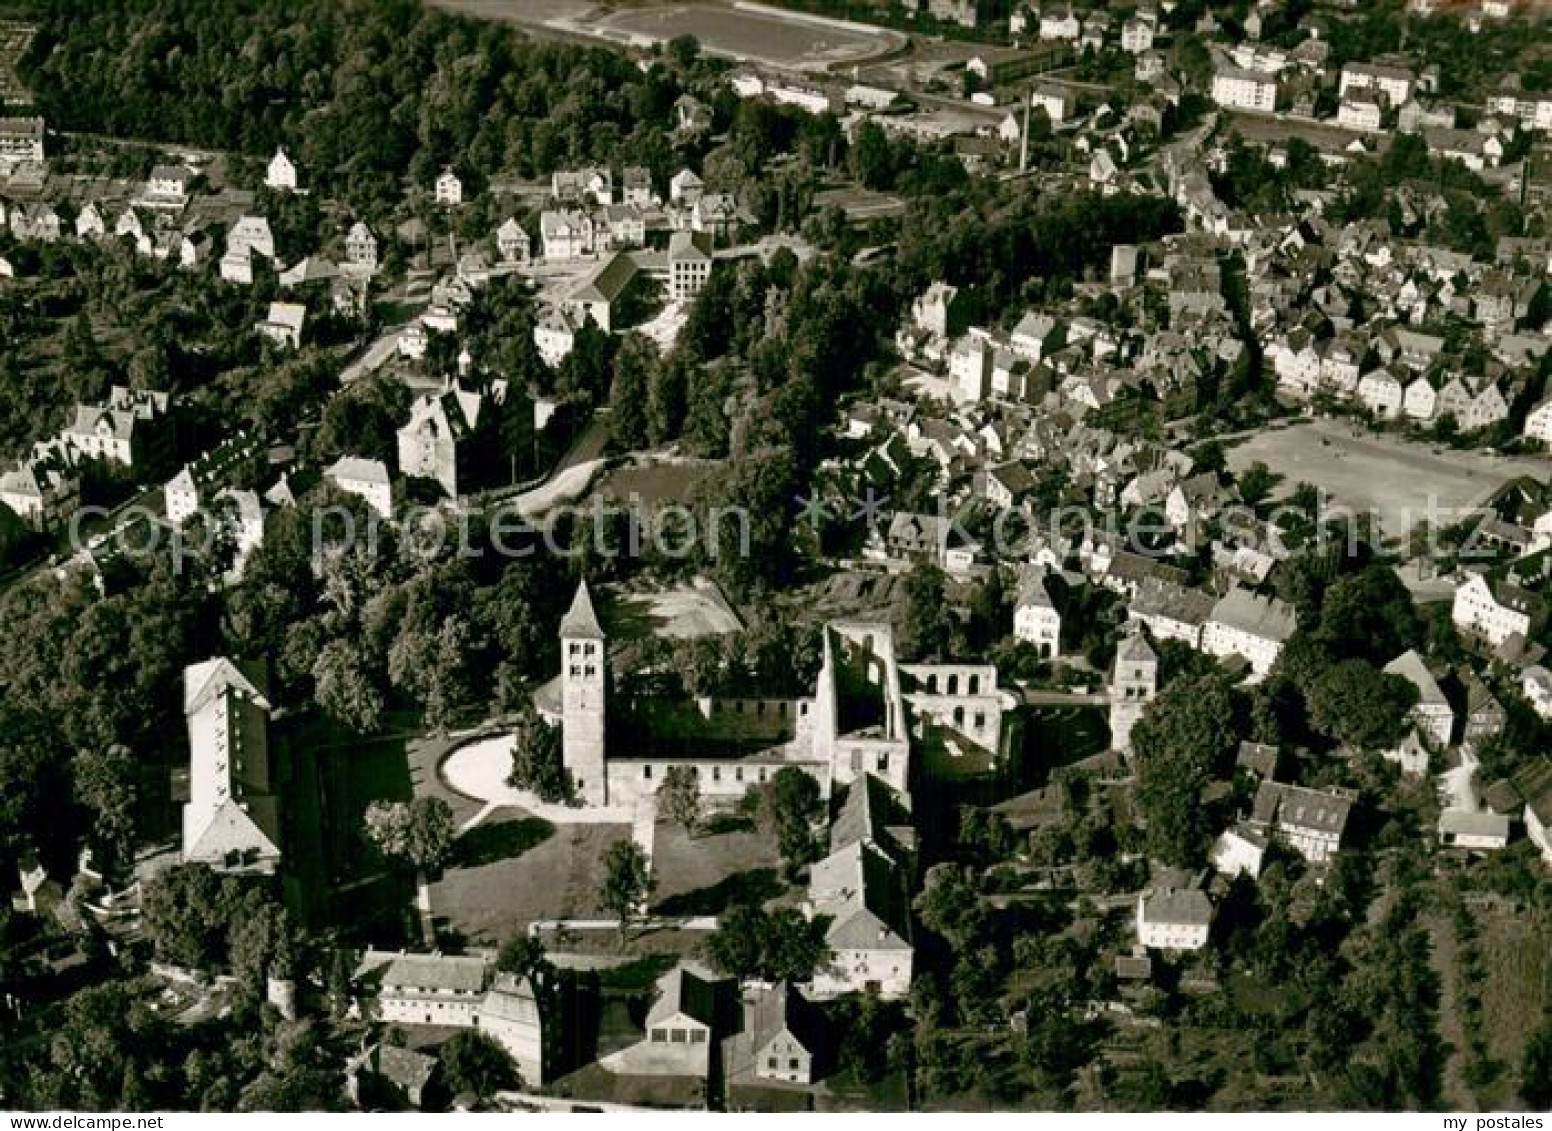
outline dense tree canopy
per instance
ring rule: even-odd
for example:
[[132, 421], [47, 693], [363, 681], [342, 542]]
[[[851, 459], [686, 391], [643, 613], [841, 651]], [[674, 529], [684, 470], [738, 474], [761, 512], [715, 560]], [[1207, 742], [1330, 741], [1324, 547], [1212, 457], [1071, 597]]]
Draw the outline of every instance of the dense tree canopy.
[[266, 158], [284, 144], [310, 186], [369, 206], [406, 175], [427, 186], [443, 166], [452, 165], [468, 178], [495, 174], [542, 175], [561, 164], [589, 161], [643, 163], [666, 181], [668, 152], [660, 143], [681, 88], [668, 67], [642, 74], [620, 53], [546, 41], [529, 41], [502, 23], [467, 21], [410, 0], [366, 0], [323, 6], [301, 0], [247, 2], [239, 14], [181, 0], [141, 0], [121, 5], [70, 3], [47, 8], [25, 72], [49, 121], [61, 128], [153, 138]]
[[814, 822], [822, 813], [819, 787], [811, 775], [795, 767], [782, 767], [763, 788], [762, 818], [776, 833], [781, 854], [789, 869], [795, 869], [818, 858], [821, 848], [813, 829]]
[[708, 954], [718, 970], [739, 978], [756, 978], [772, 981], [804, 982], [810, 979], [829, 954], [824, 938], [828, 921], [822, 918], [809, 920], [794, 908], [779, 908], [769, 913], [757, 906], [737, 904], [719, 916], [717, 929], [707, 941]]
[[1147, 842], [1151, 853], [1172, 864], [1190, 867], [1204, 858], [1209, 826], [1201, 800], [1202, 789], [1218, 774], [1228, 769], [1226, 763], [1237, 742], [1235, 701], [1228, 678], [1216, 673], [1196, 678], [1180, 679], [1165, 688], [1147, 707], [1131, 734], [1138, 775], [1138, 803], [1147, 821]]
[[485, 1033], [466, 1029], [454, 1035], [438, 1052], [448, 1090], [455, 1095], [469, 1094], [481, 1099], [488, 1099], [498, 1091], [521, 1087], [523, 1082], [517, 1068], [505, 1048]]
[[1339, 742], [1361, 749], [1383, 749], [1395, 745], [1405, 734], [1409, 713], [1418, 698], [1417, 688], [1403, 677], [1382, 672], [1360, 660], [1347, 660], [1329, 668], [1314, 682], [1308, 697], [1310, 720], [1314, 726]]
[[543, 719], [529, 702], [524, 702], [511, 722], [513, 751], [508, 783], [519, 788], [531, 790], [544, 801], [559, 802], [570, 799], [574, 789], [569, 772], [564, 766], [561, 729]]

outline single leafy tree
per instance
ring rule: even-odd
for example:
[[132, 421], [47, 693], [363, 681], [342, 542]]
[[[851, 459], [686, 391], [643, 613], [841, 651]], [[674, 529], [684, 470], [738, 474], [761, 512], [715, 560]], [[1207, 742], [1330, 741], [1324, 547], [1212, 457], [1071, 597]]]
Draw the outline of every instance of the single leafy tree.
[[701, 795], [699, 778], [693, 767], [684, 765], [674, 765], [667, 770], [657, 792], [657, 796], [660, 810], [665, 817], [681, 825], [687, 833], [692, 832], [701, 815]]
[[1270, 471], [1266, 463], [1257, 461], [1237, 477], [1241, 497], [1247, 505], [1254, 507], [1266, 500], [1276, 486], [1280, 477]]
[[455, 833], [452, 810], [443, 799], [424, 796], [407, 803], [376, 801], [368, 806], [365, 816], [365, 836], [386, 857], [404, 862], [420, 871], [433, 872], [445, 864], [451, 854]]
[[545, 721], [529, 703], [524, 703], [512, 723], [513, 744], [512, 753], [512, 767], [507, 784], [533, 791], [541, 800], [554, 803], [568, 801], [573, 795], [572, 780], [564, 765], [562, 737], [561, 730]]
[[714, 965], [721, 971], [740, 978], [757, 977], [771, 981], [807, 981], [830, 954], [825, 938], [829, 920], [823, 917], [810, 920], [793, 908], [780, 908], [770, 914], [757, 906], [739, 904], [729, 909], [719, 919], [717, 930], [708, 941], [708, 953]]
[[813, 823], [819, 814], [820, 796], [818, 784], [810, 775], [795, 767], [784, 767], [774, 775], [766, 790], [764, 812], [769, 824], [776, 831], [780, 853], [790, 869], [795, 869], [817, 858], [819, 846], [813, 832]]
[[380, 853], [386, 857], [401, 859], [408, 854], [408, 805], [402, 802], [374, 801], [368, 805], [363, 818], [363, 831], [365, 839]]
[[763, 957], [768, 918], [760, 907], [743, 904], [736, 904], [719, 916], [717, 928], [707, 941], [707, 950], [712, 963], [718, 970], [741, 979], [754, 976], [760, 968]]
[[380, 729], [385, 705], [383, 693], [361, 659], [360, 649], [354, 644], [340, 639], [326, 644], [312, 667], [318, 705], [332, 718], [359, 733], [370, 734]]
[[484, 1033], [466, 1030], [456, 1034], [442, 1046], [439, 1055], [448, 1091], [453, 1095], [472, 1094], [483, 1100], [490, 1099], [497, 1091], [520, 1088], [523, 1084], [518, 1071], [507, 1051]]
[[986, 915], [980, 901], [978, 885], [969, 869], [958, 864], [941, 864], [929, 870], [925, 890], [917, 897], [916, 908], [924, 924], [949, 942], [956, 950], [966, 951], [983, 932], [986, 925]]
[[817, 968], [829, 958], [830, 951], [825, 939], [830, 920], [823, 916], [810, 920], [795, 908], [783, 907], [776, 910], [769, 915], [761, 972], [766, 979], [773, 981], [806, 982], [812, 978]]
[[551, 968], [544, 945], [532, 936], [521, 934], [510, 939], [501, 947], [496, 960], [496, 969], [501, 972], [530, 977], [535, 977], [548, 972]]
[[621, 936], [625, 936], [630, 922], [657, 884], [644, 854], [635, 843], [628, 841], [618, 841], [611, 845], [604, 859], [604, 873], [600, 884], [599, 897], [601, 904], [618, 917]]

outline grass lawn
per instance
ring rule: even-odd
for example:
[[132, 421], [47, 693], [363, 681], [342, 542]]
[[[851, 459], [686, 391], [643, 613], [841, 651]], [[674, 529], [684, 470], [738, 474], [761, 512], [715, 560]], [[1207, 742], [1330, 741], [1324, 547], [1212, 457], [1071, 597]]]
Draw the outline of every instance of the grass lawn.
[[686, 460], [668, 462], [652, 462], [620, 467], [610, 471], [598, 484], [597, 493], [607, 500], [624, 503], [637, 498], [646, 507], [669, 503], [684, 503], [692, 497], [695, 490], [716, 475], [724, 465], [720, 460]]
[[848, 1071], [828, 1078], [814, 1098], [815, 1110], [833, 1112], [890, 1111], [908, 1111], [907, 1081], [902, 1073], [892, 1071], [876, 1081], [865, 1084]]
[[1471, 1092], [1464, 1076], [1467, 1060], [1465, 1032], [1460, 1020], [1459, 998], [1461, 991], [1458, 952], [1459, 941], [1450, 918], [1443, 914], [1431, 914], [1422, 920], [1430, 941], [1430, 963], [1439, 985], [1438, 1015], [1439, 1034], [1447, 1047], [1440, 1082], [1441, 1099], [1448, 1108], [1469, 1108]]
[[822, 190], [816, 194], [814, 202], [816, 208], [822, 209], [830, 207], [840, 208], [849, 220], [860, 221], [904, 214], [907, 207], [906, 203], [901, 197], [852, 186]]
[[456, 941], [474, 945], [497, 945], [522, 932], [535, 920], [558, 918], [605, 918], [609, 914], [600, 906], [597, 893], [602, 875], [602, 860], [610, 844], [630, 837], [627, 825], [561, 825], [541, 836], [543, 823], [517, 810], [503, 810], [486, 819], [498, 831], [476, 834], [483, 847], [471, 859], [453, 864], [431, 887], [431, 904], [440, 936], [448, 943]]
[[1245, 1012], [1274, 1015], [1281, 1009], [1290, 1009], [1300, 1000], [1300, 995], [1292, 987], [1272, 985], [1258, 979], [1247, 971], [1235, 971], [1227, 978], [1227, 987], [1237, 1008]]
[[644, 929], [634, 924], [623, 940], [615, 924], [582, 929], [572, 927], [542, 931], [539, 936], [548, 951], [577, 959], [579, 965], [601, 970], [656, 969], [659, 975], [681, 959], [692, 959], [709, 965], [705, 951], [705, 945], [711, 931], [671, 928]]
[[517, 809], [499, 810], [457, 839], [454, 852], [454, 867], [474, 868], [497, 864], [517, 857], [538, 846], [555, 834], [555, 826], [548, 821], [525, 813]]
[[17, 73], [16, 64], [26, 50], [34, 34], [34, 26], [18, 21], [0, 21], [0, 104], [11, 103], [26, 105], [31, 103], [31, 96]]
[[1047, 784], [1052, 770], [1080, 761], [1109, 748], [1108, 715], [1104, 709], [1084, 706], [1022, 707], [1022, 730], [1019, 743], [1012, 753], [1008, 775], [1012, 783], [1022, 789]]
[[617, 595], [611, 604], [609, 619], [611, 633], [632, 639], [660, 636], [685, 638], [738, 632], [743, 626], [736, 612], [719, 589], [708, 583], [675, 586], [663, 589]]
[[[630, 837], [627, 825], [554, 825], [516, 807], [496, 810], [459, 838], [455, 860], [431, 886], [431, 905], [440, 940], [446, 944], [497, 945], [527, 930], [529, 923], [540, 919], [608, 917], [597, 901], [603, 856], [612, 842]], [[450, 789], [436, 769], [457, 741], [430, 735], [410, 742], [407, 751], [407, 774], [415, 796], [435, 796], [447, 801], [459, 826], [478, 814], [483, 805]]]
[[458, 743], [453, 740], [432, 736], [425, 736], [410, 741], [406, 749], [406, 756], [409, 779], [415, 797], [429, 796], [440, 798], [448, 803], [453, 812], [455, 822], [461, 825], [476, 815], [483, 806], [481, 802], [458, 793], [449, 787], [438, 774], [438, 766]]
[[679, 825], [659, 821], [655, 831], [654, 866], [659, 885], [654, 895], [653, 909], [657, 914], [694, 916], [718, 914], [737, 901], [769, 900], [781, 894], [785, 887], [780, 875], [780, 857], [775, 835], [752, 827], [747, 830], [689, 837]]
[[681, 1076], [630, 1076], [613, 1073], [597, 1064], [588, 1064], [556, 1081], [546, 1089], [550, 1094], [574, 1098], [581, 1102], [612, 1103], [655, 1108], [699, 1108], [705, 1105], [705, 1083], [697, 1078]]

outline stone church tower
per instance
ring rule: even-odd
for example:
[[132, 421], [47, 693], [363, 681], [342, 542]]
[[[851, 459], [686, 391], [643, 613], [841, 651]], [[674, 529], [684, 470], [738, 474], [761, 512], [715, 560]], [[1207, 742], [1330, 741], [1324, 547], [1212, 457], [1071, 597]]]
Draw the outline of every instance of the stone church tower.
[[1113, 748], [1130, 756], [1131, 731], [1148, 703], [1154, 698], [1157, 690], [1158, 658], [1140, 632], [1134, 631], [1118, 645], [1110, 689], [1111, 700], [1109, 721]]
[[605, 760], [606, 639], [584, 580], [560, 626], [563, 715], [563, 763], [571, 774], [579, 796], [585, 804], [601, 806], [608, 803]]

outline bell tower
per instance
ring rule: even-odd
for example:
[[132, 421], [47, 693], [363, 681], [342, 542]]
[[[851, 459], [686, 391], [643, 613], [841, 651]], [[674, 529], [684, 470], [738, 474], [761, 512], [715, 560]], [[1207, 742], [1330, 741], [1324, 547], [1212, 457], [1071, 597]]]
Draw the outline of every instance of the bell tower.
[[1131, 732], [1147, 705], [1157, 694], [1158, 658], [1140, 631], [1134, 631], [1118, 645], [1110, 687], [1111, 704], [1109, 721], [1113, 748], [1131, 757]]
[[585, 804], [602, 806], [608, 803], [605, 760], [606, 639], [584, 580], [579, 586], [571, 606], [560, 624], [563, 715], [563, 762]]

